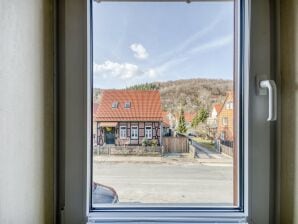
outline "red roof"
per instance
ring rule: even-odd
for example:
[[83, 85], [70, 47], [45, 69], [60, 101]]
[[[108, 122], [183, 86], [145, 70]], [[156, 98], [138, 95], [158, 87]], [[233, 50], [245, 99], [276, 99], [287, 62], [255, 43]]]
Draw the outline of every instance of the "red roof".
[[[161, 106], [160, 95], [159, 91], [153, 90], [103, 90], [101, 94], [102, 94], [97, 111], [96, 110], [95, 119], [97, 121], [162, 121], [162, 113]], [[112, 104], [115, 102], [119, 102], [117, 108], [112, 108]], [[130, 102], [130, 108], [125, 108], [124, 106], [126, 102]]]
[[217, 113], [217, 115], [220, 111], [222, 107], [222, 104], [215, 104], [214, 107]]
[[98, 108], [98, 103], [93, 103], [93, 116], [94, 116]]
[[193, 119], [196, 115], [196, 113], [184, 112], [185, 121], [189, 123], [191, 123]]

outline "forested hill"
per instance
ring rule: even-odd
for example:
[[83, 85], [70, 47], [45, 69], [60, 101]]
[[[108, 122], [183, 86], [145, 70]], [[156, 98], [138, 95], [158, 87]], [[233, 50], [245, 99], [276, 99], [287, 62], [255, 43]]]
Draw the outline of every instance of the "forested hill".
[[[233, 86], [232, 80], [210, 79], [188, 79], [186, 80], [182, 80], [162, 82], [157, 82], [141, 84], [132, 86], [126, 89], [153, 90], [159, 90], [161, 95], [162, 106], [164, 110], [174, 112], [178, 112], [182, 106], [186, 112], [196, 112], [202, 107], [206, 108], [211, 109], [212, 104], [217, 103], [221, 103], [224, 99], [227, 91], [232, 90]], [[94, 89], [94, 93], [95, 101], [98, 101], [100, 97], [100, 89]]]

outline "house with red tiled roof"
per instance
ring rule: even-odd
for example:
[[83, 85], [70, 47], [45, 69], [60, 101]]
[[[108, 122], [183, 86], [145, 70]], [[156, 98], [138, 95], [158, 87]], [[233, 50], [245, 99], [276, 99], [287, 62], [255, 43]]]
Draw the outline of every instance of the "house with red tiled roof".
[[[191, 124], [196, 115], [196, 113], [194, 112], [184, 112], [185, 122], [186, 120], [186, 125], [189, 127], [191, 127]], [[179, 115], [178, 118], [179, 120]]]
[[[184, 115], [185, 121], [187, 127], [190, 128], [193, 120], [195, 118], [196, 114], [195, 112], [190, 112], [184, 111]], [[175, 113], [177, 114], [173, 115], [175, 120], [175, 126], [177, 126], [179, 122], [180, 113], [179, 115], [179, 113]]]
[[163, 120], [163, 127], [169, 128], [170, 126], [171, 128], [171, 122], [169, 118], [169, 112], [165, 111], [162, 112]]
[[162, 124], [163, 128], [163, 136], [171, 136], [173, 132], [173, 131], [175, 128], [176, 123], [176, 119], [174, 115], [173, 114], [173, 113], [166, 111], [164, 111], [162, 112], [163, 116], [163, 120]]
[[222, 107], [222, 104], [218, 103], [214, 105], [212, 110], [211, 117], [213, 118], [217, 118], [218, 115]]
[[235, 140], [233, 139], [234, 133], [234, 108], [233, 104], [234, 100], [234, 96], [232, 91], [228, 91], [224, 102], [217, 116], [217, 134], [219, 138], [223, 141], [228, 141], [232, 142]]
[[207, 119], [207, 125], [210, 127], [208, 128], [216, 129], [217, 127], [217, 119], [219, 112], [220, 112], [223, 105], [219, 103], [215, 103], [217, 104], [214, 104], [212, 108], [211, 113], [209, 113], [209, 117]]
[[221, 110], [223, 105], [219, 103], [215, 103], [217, 104], [214, 104], [208, 118], [207, 119], [207, 123], [209, 130], [209, 135], [213, 137], [214, 138], [216, 137], [217, 129], [217, 122], [218, 116]]
[[94, 120], [97, 126], [97, 144], [100, 145], [108, 144], [123, 145], [141, 145], [144, 138], [151, 140], [155, 139], [159, 145], [161, 143], [162, 133], [161, 134], [163, 117], [161, 106], [160, 94], [159, 91], [153, 90], [103, 90], [96, 113], [94, 115]]

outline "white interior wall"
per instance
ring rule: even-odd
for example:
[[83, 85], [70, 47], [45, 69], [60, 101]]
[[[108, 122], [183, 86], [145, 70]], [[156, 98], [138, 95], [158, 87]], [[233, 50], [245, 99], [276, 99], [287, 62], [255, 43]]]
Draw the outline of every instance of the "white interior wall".
[[52, 0], [28, 0], [24, 1], [10, 0], [8, 1], [0, 1], [0, 223], [26, 223], [30, 224], [53, 223], [53, 115], [53, 14]]

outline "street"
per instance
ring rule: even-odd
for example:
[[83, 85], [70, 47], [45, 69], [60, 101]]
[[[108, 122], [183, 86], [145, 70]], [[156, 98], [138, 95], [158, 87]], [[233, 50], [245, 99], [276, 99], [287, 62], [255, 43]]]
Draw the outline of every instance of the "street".
[[233, 198], [233, 169], [231, 163], [203, 163], [199, 160], [185, 161], [178, 159], [165, 159], [158, 161], [149, 161], [147, 158], [147, 161], [113, 161], [95, 160], [93, 164], [93, 177], [95, 182], [109, 186], [115, 189], [119, 196], [120, 203], [127, 203], [131, 202], [140, 203], [197, 203], [215, 205], [223, 204], [227, 205], [231, 205]]

